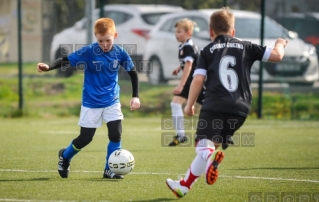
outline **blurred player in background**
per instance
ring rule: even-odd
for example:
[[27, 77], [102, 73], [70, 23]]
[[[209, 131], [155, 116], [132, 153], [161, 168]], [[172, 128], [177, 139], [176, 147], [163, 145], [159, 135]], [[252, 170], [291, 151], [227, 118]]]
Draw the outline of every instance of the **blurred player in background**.
[[[187, 137], [185, 133], [184, 126], [184, 114], [182, 106], [188, 98], [189, 94], [189, 89], [193, 78], [193, 74], [198, 60], [198, 49], [191, 38], [196, 23], [190, 20], [185, 18], [178, 21], [175, 25], [175, 35], [178, 42], [180, 42], [178, 53], [178, 57], [180, 62], [180, 66], [175, 69], [172, 74], [177, 76], [180, 71], [184, 72], [183, 73], [178, 85], [173, 89], [174, 96], [170, 104], [171, 104], [172, 117], [175, 129], [177, 134], [169, 144], [169, 146], [175, 146], [179, 144], [187, 141]], [[204, 88], [202, 88], [197, 100], [197, 103], [201, 104], [204, 97]]]

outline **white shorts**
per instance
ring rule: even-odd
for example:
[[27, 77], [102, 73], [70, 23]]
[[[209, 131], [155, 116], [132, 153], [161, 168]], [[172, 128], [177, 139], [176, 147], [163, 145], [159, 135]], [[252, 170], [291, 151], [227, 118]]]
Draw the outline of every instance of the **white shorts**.
[[97, 128], [101, 126], [102, 126], [102, 120], [107, 123], [111, 121], [119, 120], [123, 120], [123, 115], [121, 111], [121, 104], [119, 103], [115, 103], [115, 104], [108, 107], [102, 108], [90, 108], [82, 106], [81, 105], [81, 109], [80, 118], [78, 124], [79, 125], [86, 128]]

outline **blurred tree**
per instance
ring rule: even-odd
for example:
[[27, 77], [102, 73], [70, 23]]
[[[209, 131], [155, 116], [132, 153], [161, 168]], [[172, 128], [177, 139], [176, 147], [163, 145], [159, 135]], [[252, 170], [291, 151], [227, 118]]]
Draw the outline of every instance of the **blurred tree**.
[[237, 3], [239, 5], [239, 9], [245, 10], [258, 11], [258, 12], [260, 11], [261, 1], [262, 0], [249, 0], [251, 1], [243, 0], [237, 0], [233, 2]]
[[185, 4], [181, 6], [187, 9], [196, 9], [213, 8], [221, 8], [223, 5], [223, 0], [199, 0], [195, 1], [187, 0], [188, 1], [183, 1], [183, 4]]
[[260, 0], [249, 0], [251, 1], [243, 0], [196, 0], [198, 1], [190, 0], [153, 0], [149, 1], [143, 0], [108, 0], [107, 2], [110, 4], [117, 4], [115, 3], [124, 4], [162, 4], [175, 5], [180, 6], [186, 9], [194, 9], [215, 8], [220, 8], [224, 6], [224, 2], [226, 2], [229, 7], [235, 9], [250, 10], [255, 11], [259, 11], [260, 7]]
[[85, 1], [81, 0], [67, 0], [69, 1], [61, 0], [56, 0], [54, 1], [55, 17], [54, 21], [56, 30], [58, 32], [62, 30], [67, 27], [73, 26], [74, 23], [79, 20], [85, 15], [84, 13]]

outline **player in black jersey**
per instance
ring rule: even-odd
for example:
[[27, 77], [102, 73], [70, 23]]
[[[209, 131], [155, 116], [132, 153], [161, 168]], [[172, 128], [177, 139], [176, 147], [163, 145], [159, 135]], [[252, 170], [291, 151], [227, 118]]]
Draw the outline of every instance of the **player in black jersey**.
[[[186, 18], [178, 21], [175, 25], [175, 35], [178, 42], [180, 42], [178, 53], [178, 57], [180, 62], [180, 66], [173, 71], [172, 75], [177, 75], [181, 70], [183, 71], [182, 76], [180, 80], [178, 85], [173, 89], [174, 96], [171, 102], [172, 119], [176, 130], [177, 135], [174, 137], [173, 141], [169, 143], [169, 146], [175, 146], [179, 144], [187, 141], [187, 137], [185, 133], [183, 122], [184, 115], [183, 111], [182, 106], [188, 98], [189, 94], [189, 89], [193, 78], [193, 74], [196, 67], [197, 62], [199, 53], [197, 48], [194, 44], [191, 38], [195, 24], [196, 23]], [[201, 104], [204, 97], [204, 89], [202, 88], [197, 99], [197, 103]]]
[[188, 100], [184, 110], [187, 115], [194, 115], [194, 104], [204, 82], [206, 87], [205, 96], [200, 113], [197, 128], [195, 143], [196, 156], [186, 174], [183, 180], [175, 181], [167, 178], [166, 182], [169, 187], [177, 197], [183, 197], [190, 189], [198, 177], [205, 173], [207, 184], [214, 184], [218, 177], [218, 166], [221, 162], [224, 156], [223, 152], [217, 150], [221, 143], [225, 149], [228, 143], [230, 143], [229, 138], [241, 127], [245, 120], [249, 111], [252, 99], [250, 87], [251, 82], [250, 77], [251, 67], [255, 61], [273, 62], [277, 62], [281, 61], [284, 55], [284, 49], [288, 41], [278, 38], [274, 47], [262, 46], [235, 38], [235, 18], [227, 7], [213, 13], [210, 18], [210, 35], [212, 42], [205, 47], [200, 53], [199, 62], [195, 71], [193, 80], [191, 86]]

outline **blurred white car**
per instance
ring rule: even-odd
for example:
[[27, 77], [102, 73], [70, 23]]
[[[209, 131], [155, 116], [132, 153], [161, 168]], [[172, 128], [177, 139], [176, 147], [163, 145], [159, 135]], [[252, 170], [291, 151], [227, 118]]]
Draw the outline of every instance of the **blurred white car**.
[[[193, 33], [193, 41], [200, 49], [204, 47], [210, 42], [209, 33], [209, 19], [211, 14], [217, 10], [211, 9], [204, 9], [193, 11], [185, 11], [174, 14], [163, 15], [160, 20], [150, 33], [143, 58], [144, 61], [149, 61], [148, 73], [149, 82], [154, 84], [180, 78], [172, 75], [172, 71], [179, 65], [178, 56], [178, 47], [179, 43], [175, 39], [174, 26], [177, 20], [184, 18], [190, 19], [196, 22], [196, 26]], [[276, 39], [280, 37], [288, 39], [289, 43], [285, 49], [285, 56], [282, 62], [278, 63], [265, 63], [263, 70], [263, 82], [283, 82], [293, 84], [297, 83], [310, 85], [319, 79], [319, 69], [317, 55], [314, 46], [307, 44], [298, 38], [297, 33], [288, 31], [269, 17], [265, 17], [265, 24], [264, 45], [274, 46]], [[238, 38], [260, 44], [260, 31], [261, 15], [253, 12], [233, 10], [236, 19], [235, 24], [236, 34], [234, 35]], [[259, 74], [259, 62], [255, 62], [251, 70], [251, 78], [252, 82], [258, 82]]]
[[298, 33], [299, 38], [303, 39], [306, 42], [311, 44], [315, 46], [317, 51], [317, 55], [319, 55], [319, 12], [307, 12], [305, 13], [285, 13], [274, 17], [275, 20], [286, 28], [292, 31], [294, 31]]
[[[160, 18], [161, 15], [173, 12], [178, 12], [184, 9], [178, 6], [162, 5], [127, 4], [111, 4], [104, 7], [104, 17], [108, 17], [113, 19], [116, 25], [118, 36], [114, 43], [123, 45], [126, 50], [128, 50], [134, 60], [140, 61], [145, 50], [145, 38], [150, 31]], [[54, 36], [51, 44], [50, 59], [52, 61], [70, 52], [77, 50], [87, 43], [87, 33], [86, 18], [84, 17], [73, 26], [62, 31]], [[69, 76], [73, 73], [72, 69], [68, 68], [69, 71], [64, 71], [60, 70], [58, 74], [65, 76]], [[99, 9], [95, 9], [93, 22], [99, 18]], [[60, 49], [64, 46], [63, 50]]]

